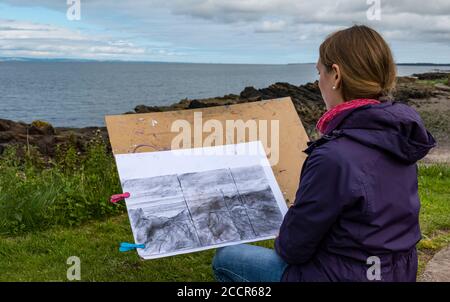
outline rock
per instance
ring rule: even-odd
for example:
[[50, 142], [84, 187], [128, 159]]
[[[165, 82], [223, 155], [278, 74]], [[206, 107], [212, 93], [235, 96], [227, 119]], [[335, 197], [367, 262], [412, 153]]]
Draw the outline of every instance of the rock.
[[0, 131], [6, 131], [10, 129], [11, 125], [11, 123], [12, 121], [1, 119], [0, 120]]
[[0, 122], [0, 131], [12, 131], [16, 133], [26, 134], [29, 127], [29, 125], [22, 122], [16, 122], [8, 120], [1, 119]]
[[240, 98], [242, 99], [246, 99], [250, 101], [258, 101], [262, 99], [262, 93], [258, 90], [253, 87], [246, 87], [240, 94]]
[[40, 121], [36, 121], [30, 124], [20, 122], [16, 122], [8, 120], [0, 120], [0, 154], [2, 154], [6, 146], [11, 145], [15, 145], [19, 147], [31, 145], [38, 149], [40, 153], [46, 157], [54, 157], [57, 145], [61, 145], [66, 146], [71, 145], [75, 147], [77, 151], [84, 152], [86, 149], [86, 144], [94, 137], [100, 135], [110, 148], [107, 132], [105, 127], [67, 128], [55, 128], [48, 123]]
[[0, 132], [0, 143], [5, 143], [9, 142], [14, 139], [14, 135], [10, 132], [2, 131], [4, 132]]
[[407, 76], [403, 77], [398, 77], [397, 80], [397, 84], [409, 84], [414, 83], [418, 80], [417, 79], [416, 77], [412, 77]]
[[420, 279], [421, 281], [430, 282], [450, 282], [450, 245], [434, 255], [434, 256], [428, 263], [422, 276]]
[[397, 79], [397, 84], [392, 97], [394, 101], [398, 101], [407, 103], [411, 103], [411, 100], [416, 99], [428, 99], [437, 95], [436, 94], [434, 87], [428, 84], [420, 83], [414, 80], [409, 77], [401, 77]]
[[34, 137], [33, 140], [32, 144], [36, 146], [41, 154], [45, 154], [52, 155], [54, 154], [56, 145], [55, 142], [56, 141], [55, 137], [51, 135], [46, 135], [48, 136]]
[[436, 80], [449, 77], [450, 71], [448, 72], [433, 72], [418, 74], [413, 74], [413, 76], [418, 78], [420, 80]]
[[403, 102], [408, 102], [412, 99], [427, 99], [431, 97], [435, 96], [435, 94], [432, 88], [424, 86], [420, 87], [419, 86], [403, 85], [397, 85], [397, 86], [393, 94], [393, 100]]
[[442, 84], [436, 84], [435, 87], [436, 89], [447, 92], [450, 92], [450, 86], [449, 86]]
[[194, 100], [190, 102], [188, 106], [189, 109], [193, 109], [200, 108], [208, 107], [207, 104], [201, 102], [197, 100]]
[[161, 108], [156, 106], [151, 106], [139, 105], [135, 107], [135, 113], [142, 113], [157, 112], [161, 112]]
[[204, 102], [197, 100], [192, 100], [189, 104], [187, 108], [190, 109], [203, 108], [208, 107], [212, 107], [217, 106], [228, 105], [225, 103], [218, 103], [208, 102]]
[[314, 83], [308, 83], [304, 85], [297, 86], [287, 83], [276, 83], [266, 88], [260, 89], [258, 90], [262, 95], [263, 100], [273, 99], [285, 97], [291, 97], [297, 112], [302, 120], [304, 126], [308, 133], [312, 133], [315, 128], [315, 124], [320, 117], [325, 111], [325, 107], [317, 81]]
[[31, 134], [53, 135], [55, 134], [55, 131], [53, 127], [50, 123], [44, 121], [38, 120], [32, 122], [28, 130], [28, 133]]
[[188, 106], [191, 101], [187, 98], [183, 99], [178, 103], [178, 104], [186, 106]]

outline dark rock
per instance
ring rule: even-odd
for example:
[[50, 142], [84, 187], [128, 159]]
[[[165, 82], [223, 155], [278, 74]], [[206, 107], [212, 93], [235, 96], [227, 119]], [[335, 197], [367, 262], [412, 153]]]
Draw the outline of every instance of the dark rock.
[[423, 84], [409, 83], [402, 82], [404, 83], [398, 83], [393, 93], [392, 99], [395, 101], [406, 102], [407, 104], [410, 100], [417, 99], [427, 99], [434, 96], [435, 93], [432, 87]]
[[433, 96], [433, 94], [431, 90], [425, 91], [416, 90], [412, 90], [398, 89], [393, 95], [393, 99], [396, 101], [407, 101], [413, 99], [427, 99]]
[[219, 106], [224, 105], [219, 103], [214, 103], [208, 102], [210, 103], [200, 101], [198, 100], [193, 100], [189, 103], [188, 108], [189, 109], [193, 109], [209, 107]]
[[49, 135], [54, 135], [55, 133], [55, 131], [53, 127], [50, 123], [44, 121], [36, 120], [38, 121], [33, 121], [28, 129], [28, 134], [32, 134]]
[[33, 144], [38, 148], [41, 154], [43, 154], [54, 155], [55, 151], [55, 143], [56, 141], [55, 136], [48, 135], [40, 137], [36, 137], [36, 138]]
[[262, 94], [262, 99], [265, 100], [286, 97], [291, 97], [292, 100], [297, 112], [302, 120], [302, 122], [309, 134], [314, 130], [316, 122], [325, 111], [325, 107], [317, 81], [314, 83], [309, 83], [299, 86], [292, 85], [288, 83], [276, 83], [266, 88], [260, 89], [259, 90]]
[[4, 132], [0, 132], [0, 143], [5, 143], [9, 142], [14, 139], [14, 135], [10, 132], [2, 131]]
[[145, 113], [156, 112], [160, 112], [162, 111], [160, 107], [154, 106], [153, 106], [140, 105], [136, 106], [135, 109], [134, 109], [136, 113]]
[[208, 107], [208, 105], [204, 103], [197, 100], [194, 100], [190, 102], [188, 106], [189, 109], [194, 109]]
[[234, 94], [228, 94], [223, 97], [218, 99], [231, 100], [236, 100], [240, 98], [238, 95]]
[[11, 125], [11, 123], [12, 121], [1, 119], [0, 120], [0, 131], [6, 131], [10, 129]]
[[441, 91], [450, 92], [450, 86], [449, 86], [442, 84], [436, 84], [435, 87], [436, 89]]
[[432, 80], [445, 79], [449, 76], [450, 72], [450, 71], [448, 72], [433, 72], [418, 74], [413, 74], [413, 76], [418, 78], [420, 80]]
[[251, 101], [258, 101], [262, 99], [262, 93], [258, 90], [253, 87], [249, 86], [251, 87], [246, 87], [240, 94], [240, 98], [243, 99], [245, 99]]
[[397, 80], [397, 85], [400, 84], [412, 84], [416, 82], [418, 78], [414, 77], [404, 76], [406, 77], [398, 77]]
[[71, 145], [75, 147], [77, 151], [82, 152], [86, 151], [86, 145], [95, 137], [101, 137], [104, 141], [110, 150], [108, 135], [105, 127], [68, 128], [53, 128], [50, 124], [43, 122], [35, 122], [28, 124], [21, 122], [16, 122], [8, 120], [0, 120], [0, 126], [2, 130], [0, 133], [0, 144], [3, 152], [6, 145], [14, 145], [20, 147], [31, 145], [36, 148], [42, 154], [46, 157], [54, 157], [57, 145], [67, 146]]

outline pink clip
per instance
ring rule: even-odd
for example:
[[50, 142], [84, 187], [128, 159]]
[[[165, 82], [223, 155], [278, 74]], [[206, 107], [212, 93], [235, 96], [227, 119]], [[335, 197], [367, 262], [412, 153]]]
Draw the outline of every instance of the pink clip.
[[120, 194], [112, 195], [110, 199], [110, 202], [115, 203], [119, 202], [120, 201], [130, 197], [130, 193], [128, 192], [127, 192]]

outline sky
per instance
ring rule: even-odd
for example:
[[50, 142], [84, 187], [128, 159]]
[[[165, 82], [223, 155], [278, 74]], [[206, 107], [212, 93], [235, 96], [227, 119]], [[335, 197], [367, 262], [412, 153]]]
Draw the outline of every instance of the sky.
[[14, 0], [0, 0], [0, 57], [56, 58], [110, 60], [211, 63], [277, 64], [317, 62], [319, 44], [332, 32], [357, 24], [366, 24], [379, 31], [392, 47], [395, 58], [398, 63], [428, 62], [433, 63], [450, 63], [450, 0], [240, 0]]

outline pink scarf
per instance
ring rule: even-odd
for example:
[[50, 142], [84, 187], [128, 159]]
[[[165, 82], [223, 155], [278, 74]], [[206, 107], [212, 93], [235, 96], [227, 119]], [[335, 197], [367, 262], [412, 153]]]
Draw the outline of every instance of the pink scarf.
[[321, 132], [319, 133], [324, 134], [330, 121], [338, 115], [343, 112], [348, 110], [353, 109], [370, 104], [379, 104], [380, 101], [372, 99], [357, 99], [345, 102], [338, 105], [324, 113], [317, 123], [316, 128]]

